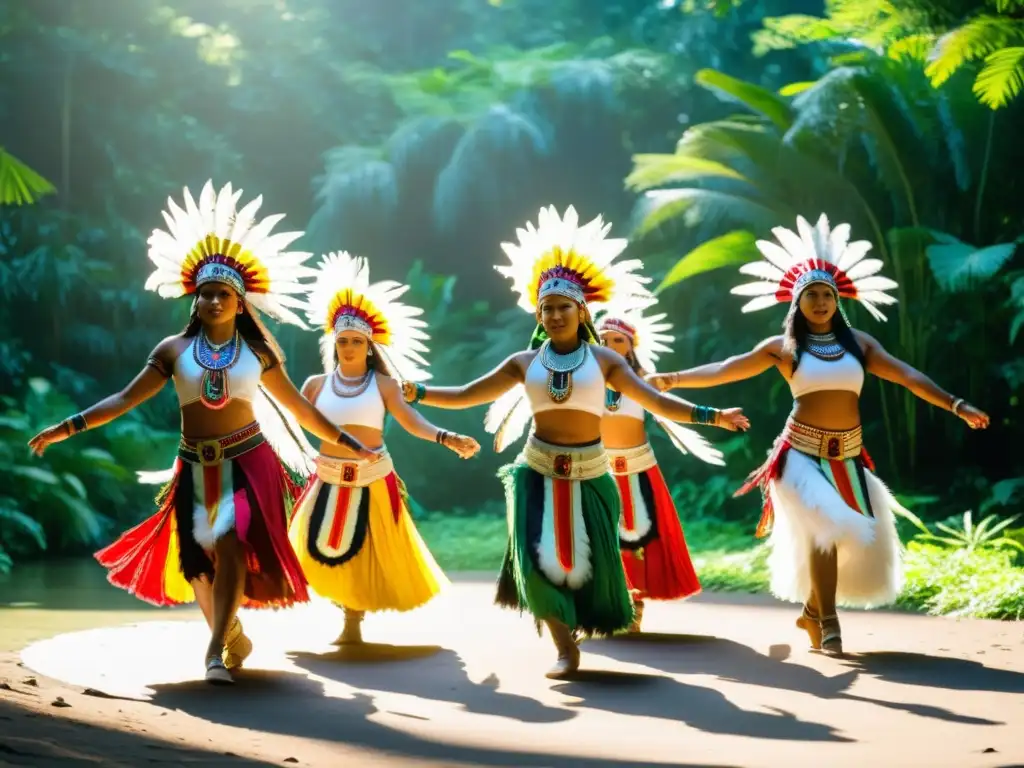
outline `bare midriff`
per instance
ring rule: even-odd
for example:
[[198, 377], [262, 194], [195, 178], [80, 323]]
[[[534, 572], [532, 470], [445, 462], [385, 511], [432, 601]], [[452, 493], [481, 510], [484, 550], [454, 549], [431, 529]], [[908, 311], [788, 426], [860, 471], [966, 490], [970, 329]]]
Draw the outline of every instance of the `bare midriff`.
[[534, 432], [537, 438], [547, 443], [564, 446], [580, 446], [595, 443], [601, 439], [601, 417], [584, 411], [565, 409], [551, 411], [544, 411], [534, 416], [535, 425]]
[[[352, 425], [342, 425], [340, 428], [357, 440], [365, 447], [369, 449], [378, 449], [384, 444], [382, 431], [371, 427]], [[345, 459], [354, 459], [358, 457], [351, 449], [336, 443], [329, 443], [321, 441], [320, 451], [323, 455]]]
[[808, 426], [830, 431], [844, 431], [853, 429], [859, 426], [861, 422], [859, 408], [859, 394], [844, 390], [828, 390], [806, 394], [796, 399], [792, 413], [792, 419]]
[[606, 414], [602, 419], [601, 428], [602, 438], [605, 448], [611, 450], [633, 448], [645, 444], [648, 440], [646, 430], [643, 421], [632, 417]]
[[199, 402], [190, 403], [181, 408], [181, 431], [183, 436], [190, 439], [202, 439], [228, 436], [246, 427], [256, 419], [251, 403], [243, 400], [230, 400], [222, 409], [211, 409]]

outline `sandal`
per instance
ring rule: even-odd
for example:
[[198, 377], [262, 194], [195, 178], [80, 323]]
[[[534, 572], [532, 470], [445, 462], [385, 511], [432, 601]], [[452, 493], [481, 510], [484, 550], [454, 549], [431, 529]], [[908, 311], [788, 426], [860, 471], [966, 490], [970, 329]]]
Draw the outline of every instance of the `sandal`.
[[816, 613], [808, 605], [804, 604], [802, 614], [796, 621], [796, 626], [801, 629], [807, 632], [810, 640], [811, 648], [815, 650], [820, 650], [822, 646], [822, 630], [819, 618]]
[[841, 631], [837, 615], [833, 615], [822, 617], [821, 622], [822, 635], [821, 648], [826, 654], [834, 656], [839, 656], [843, 654], [843, 649]]
[[212, 656], [206, 660], [206, 673], [205, 678], [207, 682], [217, 685], [229, 685], [235, 683], [231, 674], [225, 666], [221, 658], [216, 656]]
[[240, 621], [236, 615], [226, 635], [225, 648], [222, 655], [222, 659], [226, 668], [230, 670], [241, 668], [245, 660], [251, 653], [253, 649], [252, 641], [245, 635]]

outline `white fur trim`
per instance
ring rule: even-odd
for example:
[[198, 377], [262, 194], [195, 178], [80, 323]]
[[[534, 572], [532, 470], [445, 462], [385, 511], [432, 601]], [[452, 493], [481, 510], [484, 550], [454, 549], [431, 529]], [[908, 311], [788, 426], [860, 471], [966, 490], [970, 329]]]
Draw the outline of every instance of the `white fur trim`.
[[619, 531], [619, 536], [622, 541], [629, 542], [636, 542], [648, 535], [652, 526], [653, 510], [649, 510], [641, 490], [639, 479], [642, 473], [634, 473], [626, 477], [633, 510], [634, 526], [631, 530], [626, 528], [625, 511], [625, 499], [623, 499], [623, 512], [620, 516]]
[[[327, 558], [335, 559], [344, 556], [351, 549], [358, 521], [359, 508], [362, 497], [365, 492], [364, 488], [348, 486], [349, 496], [347, 505], [345, 509], [338, 509], [339, 498], [342, 492], [342, 486], [330, 485], [325, 512], [319, 529], [316, 533], [316, 547], [320, 554]], [[335, 547], [329, 544], [331, 531], [336, 517], [345, 514], [340, 543]]]
[[559, 586], [566, 586], [571, 589], [578, 589], [588, 582], [592, 575], [591, 551], [583, 515], [580, 481], [563, 481], [571, 484], [572, 533], [573, 541], [573, 562], [570, 570], [566, 571], [559, 559], [556, 545], [554, 503], [554, 482], [552, 478], [544, 477], [544, 504], [541, 533], [537, 548], [538, 566], [552, 584]]
[[836, 545], [838, 560], [837, 605], [870, 608], [892, 603], [902, 589], [901, 548], [892, 511], [897, 503], [885, 485], [869, 471], [865, 470], [867, 487], [874, 518], [867, 517], [850, 508], [823, 474], [817, 461], [795, 450], [787, 451], [784, 473], [780, 479], [769, 484], [775, 518], [770, 543], [771, 592], [779, 599], [803, 603], [810, 594], [810, 557], [814, 547], [825, 551]]
[[[235, 527], [235, 512], [232, 462], [223, 462], [217, 467], [207, 467], [197, 464], [191, 465], [193, 485], [193, 536], [196, 542], [207, 551], [213, 550], [217, 540]], [[217, 499], [205, 499], [205, 473], [219, 470], [220, 481]], [[210, 518], [210, 510], [215, 507], [212, 522]]]

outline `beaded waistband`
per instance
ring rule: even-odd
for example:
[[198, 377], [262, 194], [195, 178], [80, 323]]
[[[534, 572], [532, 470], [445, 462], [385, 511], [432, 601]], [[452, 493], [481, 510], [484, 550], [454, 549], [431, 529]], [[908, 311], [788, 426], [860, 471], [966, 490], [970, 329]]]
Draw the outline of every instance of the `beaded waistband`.
[[315, 459], [317, 477], [324, 482], [333, 485], [359, 487], [364, 487], [388, 476], [394, 469], [392, 458], [384, 448], [383, 458], [372, 463], [365, 459], [345, 459], [327, 456], [321, 454]]
[[602, 443], [599, 442], [589, 446], [560, 446], [544, 442], [532, 435], [528, 439], [521, 455], [526, 464], [532, 469], [547, 477], [578, 480], [587, 480], [596, 478], [607, 473], [609, 468], [608, 456]]
[[632, 448], [622, 449], [611, 449], [607, 451], [610, 464], [610, 470], [613, 475], [628, 475], [643, 472], [653, 468], [658, 464], [651, 445], [646, 443]]
[[840, 431], [823, 430], [805, 425], [790, 418], [786, 423], [782, 435], [794, 449], [806, 454], [832, 460], [842, 460], [859, 456], [863, 449], [863, 434], [860, 426], [850, 430]]
[[182, 436], [179, 443], [178, 456], [187, 463], [211, 466], [237, 458], [265, 442], [265, 438], [258, 422], [253, 422], [242, 429], [230, 435], [217, 438], [192, 439]]

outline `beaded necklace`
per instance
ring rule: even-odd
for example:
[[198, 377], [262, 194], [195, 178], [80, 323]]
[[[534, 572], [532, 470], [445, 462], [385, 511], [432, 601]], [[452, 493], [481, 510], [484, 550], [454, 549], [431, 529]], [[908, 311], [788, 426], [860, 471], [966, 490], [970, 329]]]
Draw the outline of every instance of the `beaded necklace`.
[[236, 364], [239, 358], [242, 344], [237, 329], [228, 341], [218, 344], [211, 342], [207, 336], [205, 330], [201, 330], [193, 346], [194, 361], [204, 370], [200, 388], [200, 400], [206, 407], [217, 410], [225, 407], [230, 400], [230, 396], [227, 371]]
[[554, 350], [549, 339], [542, 344], [539, 353], [541, 363], [548, 371], [548, 394], [553, 402], [560, 404], [568, 400], [572, 393], [573, 386], [572, 373], [581, 367], [586, 358], [587, 350], [587, 344], [583, 342], [572, 352], [563, 355]]

